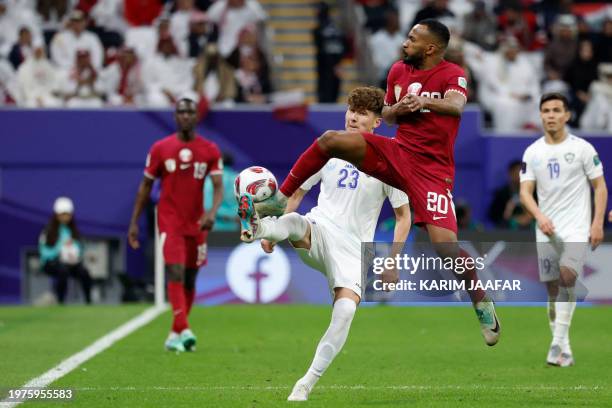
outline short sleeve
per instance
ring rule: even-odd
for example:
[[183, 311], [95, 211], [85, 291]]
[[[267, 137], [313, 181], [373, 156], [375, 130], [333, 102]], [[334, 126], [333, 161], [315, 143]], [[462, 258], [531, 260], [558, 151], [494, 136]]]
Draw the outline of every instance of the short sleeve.
[[384, 183], [383, 188], [385, 194], [388, 198], [393, 208], [398, 208], [404, 205], [409, 204], [409, 199], [405, 192], [398, 189], [392, 187]]
[[603, 176], [603, 166], [597, 152], [593, 146], [589, 143], [585, 141], [585, 146], [583, 149], [582, 161], [584, 170], [585, 173], [590, 180]]
[[154, 179], [161, 177], [162, 169], [162, 160], [159, 146], [156, 142], [151, 148], [147, 156], [145, 165], [144, 174], [147, 178]]
[[319, 171], [316, 173], [304, 182], [300, 187], [302, 189], [308, 191], [314, 186], [321, 181], [322, 176], [321, 171]]
[[208, 161], [208, 165], [209, 173], [207, 174], [214, 175], [218, 175], [223, 173], [223, 160], [220, 151], [216, 145], [212, 144], [211, 147], [212, 152], [210, 160]]
[[386, 106], [391, 106], [398, 102], [395, 93], [395, 82], [397, 75], [397, 69], [395, 63], [389, 71], [387, 78], [387, 86], [385, 98], [384, 102]]
[[446, 97], [447, 93], [453, 92], [461, 94], [467, 101], [468, 91], [467, 78], [465, 73], [462, 69], [458, 68], [452, 72], [446, 84], [444, 93], [443, 97]]
[[520, 178], [520, 182], [527, 181], [535, 181], [536, 179], [531, 159], [532, 155], [530, 147], [524, 153], [521, 165]]

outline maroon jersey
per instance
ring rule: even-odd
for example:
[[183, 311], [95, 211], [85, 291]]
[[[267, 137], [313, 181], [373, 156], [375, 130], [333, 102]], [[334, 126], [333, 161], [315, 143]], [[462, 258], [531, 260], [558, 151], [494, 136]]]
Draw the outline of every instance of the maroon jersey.
[[[414, 164], [425, 168], [436, 177], [454, 179], [454, 145], [460, 121], [460, 117], [439, 114], [425, 109], [417, 112], [398, 118], [398, 129], [396, 135], [397, 140], [400, 145], [410, 151], [418, 162]], [[433, 98], [444, 98], [448, 92], [458, 92], [467, 98], [467, 82], [463, 69], [457, 65], [449, 62], [443, 61], [430, 70], [419, 70], [399, 60], [391, 67], [387, 80], [387, 90], [384, 104], [391, 105], [396, 103], [407, 94], [411, 94]]]
[[206, 174], [222, 174], [223, 165], [220, 152], [216, 144], [197, 135], [194, 140], [187, 142], [181, 141], [175, 133], [153, 144], [147, 157], [144, 175], [150, 178], [161, 178], [161, 194], [158, 209], [158, 222], [160, 231], [165, 232], [177, 233], [181, 235], [197, 235], [199, 231], [198, 221], [204, 213], [203, 204], [203, 187]]

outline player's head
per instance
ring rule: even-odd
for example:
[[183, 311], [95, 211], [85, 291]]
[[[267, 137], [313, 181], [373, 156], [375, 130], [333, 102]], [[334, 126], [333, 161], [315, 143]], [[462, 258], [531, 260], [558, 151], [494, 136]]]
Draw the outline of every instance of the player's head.
[[568, 100], [562, 93], [549, 93], [542, 96], [540, 102], [540, 115], [542, 122], [542, 126], [547, 133], [556, 133], [562, 131], [565, 127], [566, 123], [570, 120], [571, 116]]
[[179, 131], [184, 132], [189, 132], [194, 130], [197, 122], [197, 116], [196, 103], [193, 99], [187, 98], [180, 98], [176, 104], [175, 118]]
[[433, 57], [442, 57], [448, 45], [450, 34], [449, 29], [442, 23], [433, 19], [425, 19], [416, 24], [410, 31], [406, 40], [403, 44], [404, 56], [404, 62], [417, 66], [421, 65], [425, 59]]
[[348, 98], [348, 105], [345, 117], [345, 129], [348, 131], [371, 132], [381, 124], [381, 116], [384, 103], [384, 91], [375, 87], [358, 87], [350, 92]]

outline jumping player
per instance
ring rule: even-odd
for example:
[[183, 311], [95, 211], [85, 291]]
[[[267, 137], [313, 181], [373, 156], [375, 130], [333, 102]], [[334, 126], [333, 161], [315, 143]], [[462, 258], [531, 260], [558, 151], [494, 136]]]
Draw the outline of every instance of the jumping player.
[[[256, 205], [260, 216], [278, 214], [285, 207], [287, 200], [305, 180], [317, 172], [332, 157], [348, 161], [365, 173], [407, 193], [414, 211], [416, 224], [425, 228], [439, 255], [445, 257], [466, 257], [457, 244], [457, 225], [451, 193], [454, 181], [454, 144], [467, 95], [467, 83], [464, 71], [458, 66], [443, 59], [450, 35], [447, 27], [436, 20], [426, 19], [413, 26], [403, 46], [405, 58], [392, 66], [388, 76], [385, 103], [382, 116], [389, 123], [399, 125], [395, 138], [386, 138], [366, 132], [344, 131], [327, 131], [305, 151], [293, 167], [281, 186], [277, 195]], [[501, 332], [493, 302], [482, 289], [468, 291], [476, 312], [485, 341], [489, 345], [497, 344]], [[470, 287], [477, 277], [474, 269], [457, 276], [466, 281], [466, 287]]]
[[[220, 152], [216, 144], [203, 138], [195, 133], [196, 119], [196, 105], [194, 100], [183, 98], [176, 103], [175, 119], [178, 129], [176, 133], [154, 143], [147, 157], [144, 177], [140, 184], [133, 210], [128, 235], [129, 245], [135, 249], [139, 248], [137, 221], [149, 198], [153, 182], [156, 178], [161, 178], [161, 195], [158, 207], [158, 223], [167, 278], [167, 293], [173, 312], [172, 329], [165, 343], [166, 349], [174, 351], [195, 351], [196, 337], [190, 329], [187, 319], [194, 300], [196, 275], [200, 266], [205, 265], [207, 253], [206, 237], [213, 225], [216, 213], [222, 201], [223, 194], [222, 173], [223, 165]], [[213, 184], [213, 205], [210, 211], [204, 213], [203, 204], [203, 193], [204, 179], [210, 174]]]
[[[520, 197], [523, 205], [537, 219], [536, 236], [539, 264], [540, 280], [546, 283], [548, 294], [548, 317], [553, 338], [546, 360], [549, 365], [566, 367], [574, 364], [569, 338], [569, 329], [576, 304], [575, 287], [576, 279], [582, 272], [589, 242], [593, 250], [603, 241], [603, 226], [607, 197], [607, 188], [603, 174], [603, 166], [593, 146], [584, 140], [567, 132], [566, 125], [571, 116], [566, 97], [557, 93], [543, 95], [540, 104], [540, 114], [545, 134], [528, 147], [524, 153], [521, 175]], [[594, 190], [594, 216], [591, 222], [591, 195], [589, 181]], [[537, 186], [537, 204], [532, 194]]]
[[[407, 195], [361, 172], [350, 163], [339, 159], [330, 159], [322, 169], [306, 181], [290, 198], [284, 215], [277, 219], [269, 217], [259, 220], [250, 195], [246, 194], [240, 197], [239, 214], [244, 225], [241, 237], [246, 243], [260, 238], [265, 252], [271, 252], [275, 242], [288, 239], [305, 263], [326, 275], [334, 299], [331, 323], [318, 345], [313, 362], [304, 376], [296, 382], [288, 401], [306, 401], [315, 384], [342, 348], [346, 340], [354, 314], [362, 296], [361, 253], [361, 243], [373, 241], [376, 224], [384, 201], [388, 198], [395, 212], [396, 222], [394, 233], [394, 245], [392, 256], [399, 252], [408, 235], [411, 221]], [[355, 132], [371, 132], [380, 125], [384, 94], [382, 90], [372, 87], [361, 87], [354, 90], [349, 94], [347, 110], [345, 116], [345, 129]], [[321, 187], [317, 206], [304, 216], [295, 213], [305, 194], [320, 181]], [[394, 281], [398, 278], [395, 270], [382, 280]]]

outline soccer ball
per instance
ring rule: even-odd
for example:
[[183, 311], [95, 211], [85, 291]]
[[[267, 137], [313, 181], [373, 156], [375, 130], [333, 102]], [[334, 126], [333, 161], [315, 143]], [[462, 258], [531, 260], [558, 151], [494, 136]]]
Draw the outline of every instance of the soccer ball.
[[277, 182], [275, 177], [272, 172], [261, 166], [253, 166], [243, 170], [235, 179], [234, 190], [236, 198], [238, 198], [245, 193], [249, 193], [253, 198], [254, 202], [260, 202], [269, 198], [275, 194], [277, 189]]

